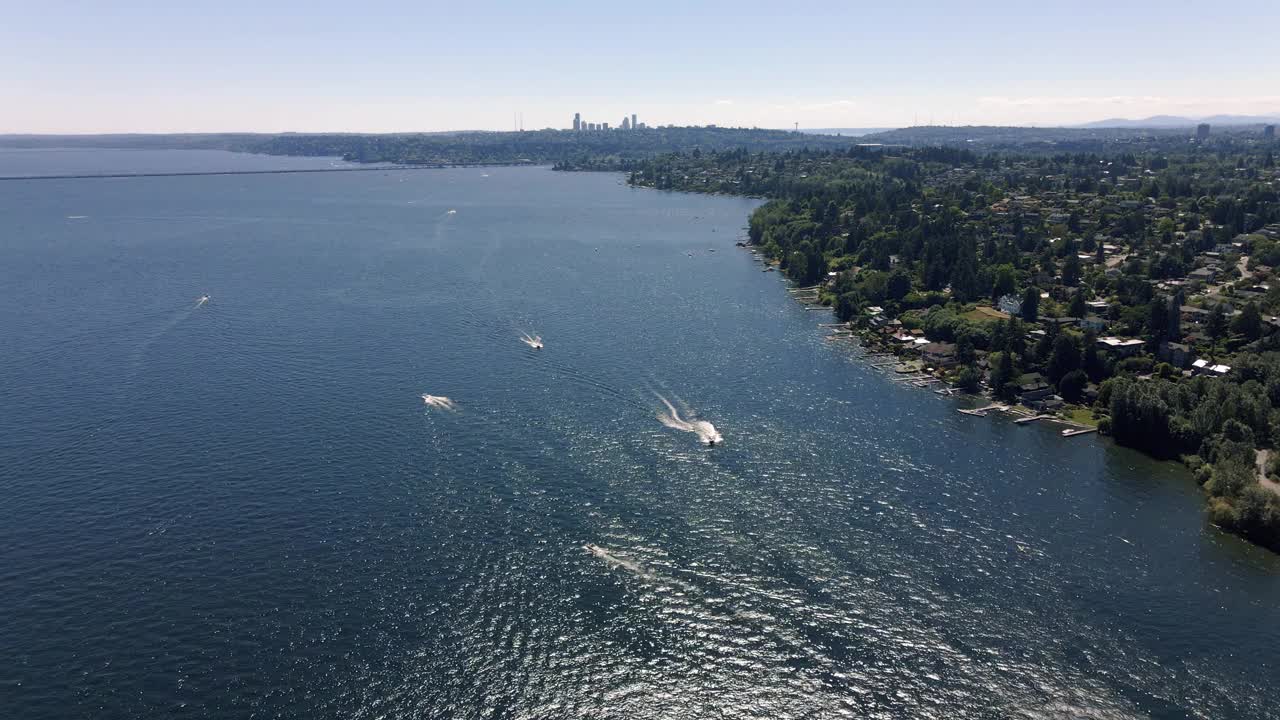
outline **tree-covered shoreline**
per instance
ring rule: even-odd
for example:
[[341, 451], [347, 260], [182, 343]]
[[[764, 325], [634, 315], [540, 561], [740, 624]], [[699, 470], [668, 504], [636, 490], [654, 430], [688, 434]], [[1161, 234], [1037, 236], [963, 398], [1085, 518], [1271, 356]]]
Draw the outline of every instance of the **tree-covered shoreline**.
[[1119, 144], [1103, 152], [976, 151], [958, 147], [874, 148], [756, 153], [744, 149], [674, 153], [618, 164], [633, 185], [669, 190], [741, 194], [771, 198], [750, 216], [748, 242], [793, 281], [811, 287], [873, 346], [915, 359], [957, 387], [1093, 424], [1122, 444], [1161, 458], [1182, 458], [1206, 491], [1211, 522], [1263, 545], [1280, 551], [1280, 493], [1262, 481], [1280, 474], [1280, 462], [1257, 463], [1280, 444], [1280, 281], [1280, 183], [1275, 142], [1240, 135], [1200, 144], [1177, 135]]

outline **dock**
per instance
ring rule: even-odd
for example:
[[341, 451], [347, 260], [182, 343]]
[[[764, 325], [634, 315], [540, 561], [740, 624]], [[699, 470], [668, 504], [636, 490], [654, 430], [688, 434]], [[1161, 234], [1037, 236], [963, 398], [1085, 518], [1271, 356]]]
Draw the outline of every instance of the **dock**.
[[993, 403], [979, 408], [965, 409], [958, 409], [959, 413], [980, 417], [985, 417], [988, 412], [994, 410], [998, 411], [1007, 410], [1009, 406], [997, 403]]
[[1055, 416], [1047, 414], [1039, 414], [1037, 415], [1029, 416], [1018, 418], [1014, 420], [1015, 424], [1026, 424], [1042, 420], [1052, 420], [1057, 419]]
[[1062, 435], [1064, 438], [1098, 432], [1096, 427], [1084, 427], [1082, 428], [1070, 428], [1062, 431]]

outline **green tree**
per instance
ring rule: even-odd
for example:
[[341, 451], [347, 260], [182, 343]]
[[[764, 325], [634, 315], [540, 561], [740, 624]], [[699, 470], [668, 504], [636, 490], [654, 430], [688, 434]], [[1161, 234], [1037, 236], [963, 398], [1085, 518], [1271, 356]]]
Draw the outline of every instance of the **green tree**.
[[1088, 378], [1084, 371], [1077, 369], [1067, 373], [1058, 381], [1058, 392], [1066, 401], [1076, 403], [1080, 401], [1083, 396], [1083, 391], [1088, 383]]
[[1206, 321], [1206, 331], [1211, 339], [1218, 340], [1224, 336], [1227, 329], [1227, 321], [1223, 312], [1221, 306], [1215, 305], [1212, 309]]
[[1262, 334], [1263, 326], [1261, 314], [1256, 303], [1250, 301], [1232, 321], [1231, 326], [1232, 331], [1241, 335], [1251, 341], [1259, 339]]
[[1166, 338], [1170, 323], [1169, 318], [1169, 304], [1165, 298], [1158, 297], [1151, 300], [1148, 307], [1147, 330], [1151, 337], [1153, 343], [1157, 344]]
[[901, 300], [911, 291], [912, 281], [910, 276], [904, 269], [896, 269], [888, 275], [885, 287], [885, 294], [888, 298], [896, 301]]
[[789, 254], [786, 269], [789, 276], [798, 280], [802, 280], [808, 276], [809, 272], [807, 256], [803, 252], [796, 251]]
[[1068, 315], [1072, 317], [1081, 318], [1085, 317], [1087, 313], [1087, 306], [1086, 306], [1083, 292], [1076, 292], [1072, 297], [1068, 309]]
[[1067, 256], [1063, 264], [1062, 271], [1062, 283], [1069, 286], [1074, 286], [1078, 284], [1081, 278], [1082, 272], [1082, 268], [1080, 260], [1077, 253], [1072, 250]]
[[1029, 286], [1024, 292], [1022, 297], [1021, 312], [1023, 320], [1030, 323], [1037, 322], [1040, 296], [1039, 288], [1035, 286]]
[[971, 365], [966, 365], [960, 369], [955, 378], [954, 382], [955, 386], [967, 392], [974, 393], [978, 392], [981, 377], [980, 373]]
[[997, 299], [1005, 295], [1013, 293], [1016, 288], [1016, 280], [1015, 271], [1012, 265], [1006, 263], [995, 267], [992, 294], [993, 299]]
[[1068, 373], [1079, 368], [1081, 357], [1081, 352], [1074, 335], [1063, 331], [1054, 339], [1050, 356], [1046, 370], [1049, 380], [1056, 384]]
[[1010, 399], [1017, 387], [1013, 384], [1015, 377], [1015, 369], [1011, 352], [993, 353], [994, 357], [988, 357], [989, 361], [992, 361], [990, 383], [993, 390], [997, 396], [1003, 399]]
[[1102, 355], [1098, 351], [1096, 334], [1092, 331], [1087, 331], [1084, 337], [1082, 345], [1082, 360], [1081, 367], [1091, 380], [1095, 382], [1100, 382], [1106, 377], [1107, 373], [1106, 363]]

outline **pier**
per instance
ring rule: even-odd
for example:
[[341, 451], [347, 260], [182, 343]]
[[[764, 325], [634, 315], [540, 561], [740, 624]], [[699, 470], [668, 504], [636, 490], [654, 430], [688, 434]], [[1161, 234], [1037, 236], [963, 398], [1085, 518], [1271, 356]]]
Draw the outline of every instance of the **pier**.
[[1082, 428], [1074, 428], [1064, 429], [1061, 433], [1063, 437], [1070, 437], [1098, 432], [1096, 427], [1084, 427]]
[[984, 418], [989, 411], [1003, 411], [1009, 409], [1007, 405], [997, 403], [993, 403], [979, 408], [965, 409], [957, 409], [960, 413]]

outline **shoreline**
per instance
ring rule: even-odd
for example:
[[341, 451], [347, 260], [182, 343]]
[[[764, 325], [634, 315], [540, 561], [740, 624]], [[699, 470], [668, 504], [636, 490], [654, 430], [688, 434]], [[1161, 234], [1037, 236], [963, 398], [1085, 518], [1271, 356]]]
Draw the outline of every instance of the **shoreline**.
[[[1097, 426], [1076, 422], [1060, 415], [1041, 412], [1017, 403], [1006, 403], [995, 400], [989, 392], [972, 393], [960, 389], [949, 383], [941, 369], [926, 368], [932, 372], [922, 373], [928, 378], [910, 374], [908, 380], [900, 381], [891, 376], [883, 378], [891, 383], [927, 390], [931, 384], [940, 383], [944, 386], [932, 392], [945, 398], [952, 397], [972, 403], [977, 407], [955, 407], [958, 413], [984, 418], [992, 411], [1006, 414], [1016, 425], [1033, 424], [1042, 420], [1065, 426], [1059, 436], [1065, 439], [1081, 435], [1104, 435]], [[896, 372], [910, 362], [921, 362], [898, 351], [902, 347], [886, 344], [874, 328], [859, 325], [853, 320], [843, 322], [819, 323], [816, 327], [827, 330], [826, 341], [854, 340], [861, 351], [855, 358], [875, 371], [893, 366]], [[1209, 514], [1213, 498], [1201, 485], [1197, 488], [1202, 499], [1203, 522], [1206, 526], [1249, 545], [1280, 555], [1280, 550], [1253, 540], [1244, 534], [1217, 524]], [[834, 311], [834, 306], [822, 304], [820, 286], [801, 287], [783, 276], [787, 294], [807, 310], [823, 309]], [[736, 246], [749, 252], [753, 259], [765, 266], [762, 272], [777, 272], [778, 261], [767, 257], [747, 241], [741, 239]], [[1138, 448], [1115, 444], [1157, 462], [1175, 464], [1193, 475], [1196, 469], [1183, 458], [1157, 457]], [[818, 293], [810, 300], [795, 296], [806, 291]], [[883, 362], [879, 365], [867, 361], [879, 357]]]

